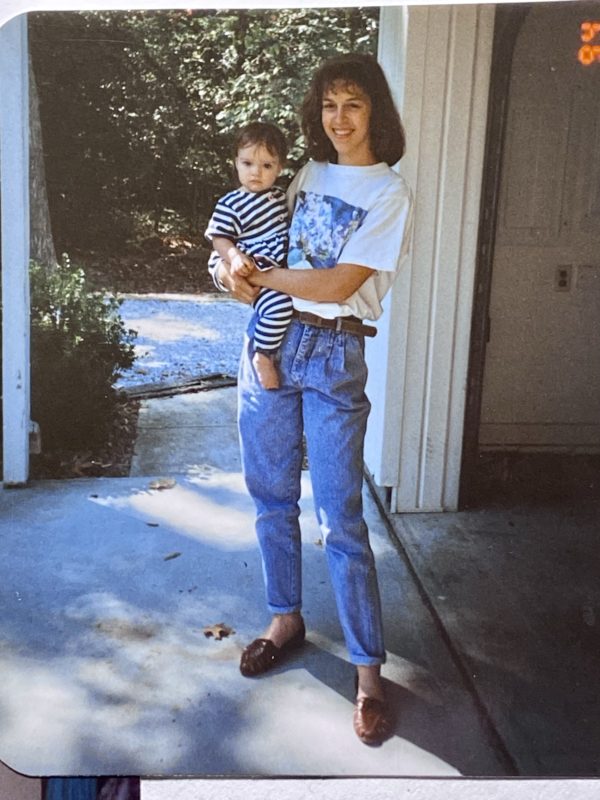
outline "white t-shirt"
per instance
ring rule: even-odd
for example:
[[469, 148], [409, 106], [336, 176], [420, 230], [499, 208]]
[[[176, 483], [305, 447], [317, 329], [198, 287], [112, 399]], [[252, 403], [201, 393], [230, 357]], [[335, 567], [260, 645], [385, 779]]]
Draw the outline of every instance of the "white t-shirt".
[[329, 268], [339, 263], [349, 263], [371, 268], [375, 271], [345, 303], [318, 302], [293, 297], [294, 308], [327, 318], [354, 315], [362, 319], [376, 320], [382, 313], [381, 301], [391, 285], [408, 253], [412, 223], [412, 195], [405, 180], [384, 163], [367, 166], [350, 166], [310, 161], [296, 175], [287, 192], [289, 208], [293, 215], [289, 233], [288, 267], [292, 269]]

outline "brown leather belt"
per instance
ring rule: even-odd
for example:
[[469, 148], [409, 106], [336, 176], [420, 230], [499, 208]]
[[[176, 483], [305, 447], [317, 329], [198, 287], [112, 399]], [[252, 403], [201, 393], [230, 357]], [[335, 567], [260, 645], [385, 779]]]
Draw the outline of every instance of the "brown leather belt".
[[309, 312], [305, 312], [294, 309], [292, 316], [300, 322], [304, 324], [320, 328], [331, 329], [337, 331], [341, 331], [364, 337], [374, 337], [377, 333], [377, 329], [373, 326], [366, 325], [359, 318], [352, 316], [342, 316], [331, 319], [324, 318]]

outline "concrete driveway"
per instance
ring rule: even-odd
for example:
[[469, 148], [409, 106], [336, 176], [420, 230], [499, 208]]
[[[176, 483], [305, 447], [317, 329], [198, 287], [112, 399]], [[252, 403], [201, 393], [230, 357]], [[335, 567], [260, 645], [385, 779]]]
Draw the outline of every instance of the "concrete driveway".
[[[303, 502], [304, 588], [308, 645], [268, 677], [244, 679], [238, 669], [240, 651], [266, 623], [259, 555], [253, 533], [253, 512], [234, 456], [226, 469], [224, 454], [235, 454], [235, 388], [146, 402], [131, 478], [46, 482], [1, 493], [0, 532], [6, 554], [0, 565], [0, 595], [3, 607], [0, 700], [4, 720], [0, 735], [0, 756], [12, 767], [27, 774], [260, 775], [414, 775], [505, 774], [507, 767], [489, 726], [463, 682], [436, 624], [391, 540], [371, 497], [364, 495], [381, 578], [389, 654], [385, 670], [391, 701], [399, 712], [395, 736], [380, 749], [365, 748], [352, 733], [353, 669], [347, 660], [335, 611], [319, 532], [312, 513], [309, 481], [305, 481]], [[223, 622], [236, 632], [221, 640], [204, 636], [203, 627]], [[206, 428], [213, 428], [214, 446], [206, 449]], [[221, 427], [210, 426], [217, 409]]]
[[[398, 719], [394, 737], [377, 750], [364, 747], [351, 728], [353, 669], [346, 660], [306, 478], [303, 492], [304, 590], [308, 645], [270, 675], [249, 681], [238, 673], [239, 652], [266, 624], [259, 557], [253, 533], [253, 513], [240, 473], [235, 423], [235, 388], [220, 389], [143, 401], [130, 478], [39, 482], [21, 490], [0, 490], [0, 607], [0, 759], [27, 775], [128, 774], [171, 776], [587, 776], [599, 775], [600, 715], [598, 665], [600, 471], [595, 461], [564, 473], [551, 485], [547, 459], [522, 477], [524, 484], [546, 489], [525, 505], [500, 481], [500, 495], [477, 510], [441, 515], [387, 515], [366, 489], [365, 506], [380, 576], [389, 659], [383, 671]], [[204, 628], [222, 622], [233, 630], [222, 640], [204, 636]], [[162, 343], [175, 340], [158, 324]], [[174, 316], [180, 335], [190, 335]]]

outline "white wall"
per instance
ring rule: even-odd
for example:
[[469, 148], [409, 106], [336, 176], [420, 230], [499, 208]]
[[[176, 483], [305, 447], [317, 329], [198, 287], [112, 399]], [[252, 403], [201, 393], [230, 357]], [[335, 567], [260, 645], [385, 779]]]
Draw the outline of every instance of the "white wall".
[[2, 347], [3, 353], [3, 479], [6, 485], [19, 485], [27, 482], [29, 465], [29, 408], [30, 404], [29, 347], [29, 121], [27, 38], [26, 18], [22, 16], [10, 21], [0, 29], [0, 172], [2, 240], [1, 244], [3, 327]]
[[[397, 278], [393, 291], [386, 296], [383, 303], [384, 313], [376, 323], [378, 334], [374, 339], [366, 339], [366, 352], [369, 369], [367, 393], [372, 403], [372, 407], [365, 444], [365, 461], [377, 484], [381, 486], [396, 486], [399, 478], [398, 452], [399, 448], [398, 432], [403, 412], [403, 392], [404, 364], [402, 360], [406, 345], [409, 302], [410, 270], [405, 268]], [[406, 61], [406, 51], [409, 16], [409, 8], [400, 6], [382, 8], [380, 14], [378, 58], [387, 77], [396, 104], [403, 117]], [[401, 173], [406, 162], [403, 158], [397, 170]]]
[[400, 81], [401, 111], [407, 134], [407, 153], [400, 166], [415, 194], [415, 226], [411, 263], [392, 289], [387, 326], [388, 347], [368, 352], [370, 372], [381, 382], [374, 394], [373, 424], [366, 450], [366, 461], [377, 483], [393, 487], [392, 512], [453, 510], [457, 507], [459, 486], [473, 290], [493, 31], [494, 5], [408, 7], [408, 25], [394, 9], [384, 9], [382, 24], [398, 26], [397, 36], [384, 39], [380, 56], [384, 69], [388, 61], [399, 65], [394, 43], [406, 39], [405, 63], [395, 67], [395, 80]]

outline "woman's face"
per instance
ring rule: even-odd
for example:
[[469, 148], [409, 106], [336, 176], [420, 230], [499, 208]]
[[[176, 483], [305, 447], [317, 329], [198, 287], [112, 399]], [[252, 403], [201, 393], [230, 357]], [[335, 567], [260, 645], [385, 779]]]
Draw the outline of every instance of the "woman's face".
[[358, 86], [337, 81], [325, 90], [322, 101], [322, 123], [324, 131], [338, 154], [338, 164], [364, 166], [376, 163], [376, 159], [371, 149], [370, 133], [371, 102], [368, 95]]

